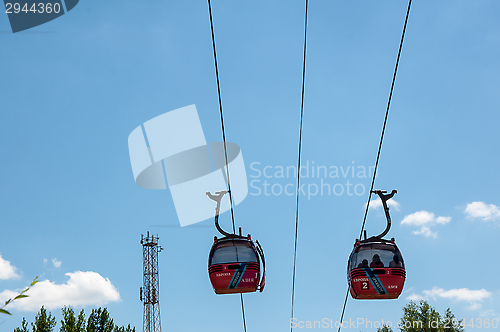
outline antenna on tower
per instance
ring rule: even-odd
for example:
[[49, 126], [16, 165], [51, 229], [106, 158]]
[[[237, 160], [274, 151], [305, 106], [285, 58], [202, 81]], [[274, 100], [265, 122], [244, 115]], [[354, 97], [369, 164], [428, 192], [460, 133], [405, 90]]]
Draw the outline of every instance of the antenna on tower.
[[162, 251], [162, 247], [158, 245], [159, 236], [149, 235], [149, 230], [145, 238], [141, 233], [141, 240], [140, 242], [143, 247], [143, 285], [140, 289], [140, 299], [143, 303], [143, 332], [161, 332], [160, 308], [159, 299], [159, 280], [158, 257], [158, 253]]

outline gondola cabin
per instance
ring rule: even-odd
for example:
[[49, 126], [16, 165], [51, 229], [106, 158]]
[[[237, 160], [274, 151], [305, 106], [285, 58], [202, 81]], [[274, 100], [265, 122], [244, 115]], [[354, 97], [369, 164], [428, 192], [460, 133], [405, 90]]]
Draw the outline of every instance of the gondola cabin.
[[259, 258], [259, 254], [260, 247], [256, 247], [252, 241], [250, 235], [247, 237], [234, 237], [217, 239], [216, 236], [209, 256], [208, 267], [209, 277], [213, 288], [216, 294], [225, 294], [254, 292], [258, 290], [262, 291], [264, 287], [265, 277], [261, 278], [261, 262]]
[[391, 241], [375, 238], [371, 238], [363, 241], [356, 241], [348, 262], [348, 281], [351, 296], [355, 299], [397, 299], [402, 292], [406, 277], [406, 273], [403, 258], [393, 239]]
[[[208, 263], [208, 267], [209, 277], [213, 288], [216, 294], [226, 294], [254, 292], [258, 290], [262, 293], [265, 283], [265, 260], [263, 251], [258, 241], [253, 242], [249, 233], [247, 237], [242, 236], [241, 227], [239, 229], [239, 235], [226, 232], [220, 227], [218, 221], [221, 201], [223, 196], [230, 191], [221, 191], [214, 194], [206, 192], [207, 196], [211, 199], [217, 202], [215, 217], [215, 224], [216, 228], [224, 237], [220, 239], [214, 236], [214, 242], [210, 251]], [[261, 280], [261, 261], [263, 270]]]

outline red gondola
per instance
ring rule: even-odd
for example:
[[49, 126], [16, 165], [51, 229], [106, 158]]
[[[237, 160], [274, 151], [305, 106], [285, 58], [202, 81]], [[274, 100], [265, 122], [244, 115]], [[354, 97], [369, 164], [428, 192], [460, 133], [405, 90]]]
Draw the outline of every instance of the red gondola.
[[[241, 235], [241, 227], [238, 235], [234, 234], [230, 234], [221, 229], [218, 223], [218, 218], [221, 199], [228, 191], [217, 192], [213, 195], [207, 192], [208, 197], [217, 202], [215, 218], [215, 223], [217, 230], [225, 236], [219, 239], [214, 236], [214, 243], [209, 254], [208, 267], [209, 277], [213, 288], [216, 294], [225, 294], [254, 292], [258, 290], [262, 293], [265, 283], [265, 261], [263, 251], [258, 241], [253, 242], [250, 235], [245, 237]], [[262, 278], [261, 277], [261, 260], [263, 269]]]
[[366, 230], [364, 240], [356, 239], [353, 250], [348, 261], [348, 271], [347, 275], [351, 296], [355, 299], [397, 299], [402, 292], [406, 277], [406, 273], [403, 259], [393, 237], [390, 241], [382, 239], [388, 232], [391, 226], [391, 221], [388, 207], [386, 201], [393, 197], [397, 191], [393, 190], [391, 194], [383, 195], [387, 191], [376, 190], [372, 192], [378, 194], [382, 201], [387, 221], [387, 225], [386, 229], [382, 234], [366, 239]]

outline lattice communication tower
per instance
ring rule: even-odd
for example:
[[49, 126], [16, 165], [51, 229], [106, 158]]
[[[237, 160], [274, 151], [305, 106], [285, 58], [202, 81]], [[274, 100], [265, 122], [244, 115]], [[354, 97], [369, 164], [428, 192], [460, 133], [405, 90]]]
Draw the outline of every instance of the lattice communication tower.
[[143, 303], [143, 332], [161, 332], [160, 308], [159, 299], [159, 280], [158, 257], [158, 253], [162, 251], [162, 247], [158, 245], [159, 236], [149, 235], [149, 230], [145, 238], [141, 233], [141, 243], [143, 247], [143, 285], [140, 289], [140, 299]]

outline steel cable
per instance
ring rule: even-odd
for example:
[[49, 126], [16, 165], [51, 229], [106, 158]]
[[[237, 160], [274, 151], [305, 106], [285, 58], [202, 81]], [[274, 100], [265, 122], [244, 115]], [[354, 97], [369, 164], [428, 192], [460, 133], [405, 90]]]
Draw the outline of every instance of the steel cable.
[[[304, 105], [305, 85], [306, 61], [307, 32], [308, 4], [308, 0], [306, 0], [305, 3], [304, 35], [303, 54], [302, 79], [301, 101], [300, 116], [299, 136], [298, 151], [297, 174], [296, 208], [295, 221], [294, 253], [293, 265], [292, 284], [291, 307], [291, 318], [294, 319], [294, 310], [295, 290], [296, 268], [297, 247], [298, 235], [299, 207], [300, 185], [300, 174], [301, 160], [302, 140], [303, 118]], [[291, 331], [294, 329], [291, 325]]]
[[[371, 184], [370, 190], [368, 194], [368, 200], [365, 211], [361, 230], [359, 238], [361, 239], [365, 225], [370, 202], [376, 176], [382, 146], [390, 107], [395, 82], [398, 68], [406, 30], [408, 20], [411, 6], [412, 0], [409, 0], [403, 29], [401, 38], [396, 62], [391, 85], [385, 116], [378, 149], [374, 171]], [[349, 292], [349, 287], [346, 294], [346, 295], [342, 312], [339, 324], [338, 332], [342, 331], [341, 330]]]
[[236, 233], [235, 229], [234, 212], [233, 213], [232, 195], [230, 183], [228, 161], [226, 145], [226, 140], [224, 122], [223, 111], [221, 97], [219, 77], [217, 57], [213, 23], [211, 4], [211, 0], [208, 0], [209, 13], [210, 19], [211, 31], [213, 50], [213, 54], [215, 67], [217, 87], [219, 108], [220, 112], [221, 127], [222, 131], [224, 152], [226, 171], [226, 175], [227, 179], [230, 202], [230, 207], [232, 223], [233, 231], [234, 235]]
[[[230, 204], [231, 217], [232, 221], [233, 233], [236, 234], [234, 216], [232, 195], [230, 183], [229, 170], [227, 153], [223, 111], [221, 97], [219, 76], [216, 49], [215, 38], [214, 33], [212, 11], [211, 5], [211, 1], [208, 0], [208, 5], [210, 21], [212, 41], [214, 62], [215, 67], [217, 87], [220, 116], [221, 125], [223, 140], [225, 162], [226, 170], [226, 174], [229, 194]], [[247, 331], [246, 326], [246, 321], [244, 307], [243, 295], [240, 293], [240, 297], [242, 312], [243, 327], [245, 332]]]

